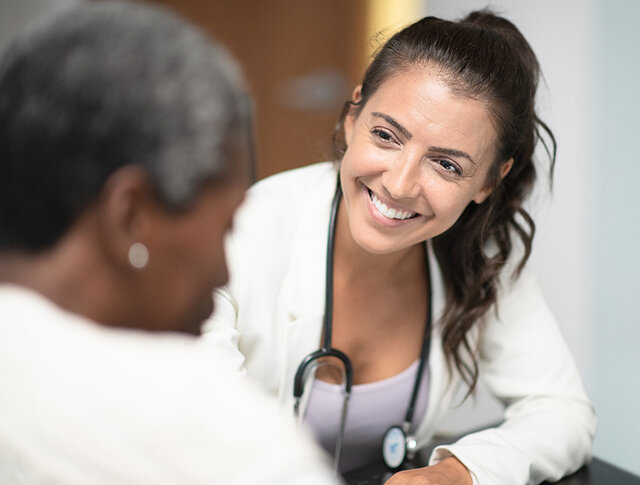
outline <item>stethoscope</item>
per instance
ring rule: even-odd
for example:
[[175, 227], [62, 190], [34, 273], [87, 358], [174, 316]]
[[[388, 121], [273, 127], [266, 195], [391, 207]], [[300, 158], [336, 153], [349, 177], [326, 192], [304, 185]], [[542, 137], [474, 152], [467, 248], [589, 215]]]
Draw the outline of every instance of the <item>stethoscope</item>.
[[[338, 472], [343, 443], [347, 411], [353, 383], [353, 369], [349, 357], [339, 350], [332, 347], [333, 272], [334, 248], [337, 215], [342, 193], [339, 179], [332, 203], [329, 224], [327, 251], [325, 289], [325, 301], [323, 327], [323, 336], [321, 348], [307, 355], [300, 364], [294, 378], [294, 415], [300, 420], [300, 405], [307, 378], [314, 373], [320, 364], [320, 360], [328, 357], [337, 359], [343, 365], [344, 390], [340, 424], [334, 456], [334, 470]], [[400, 425], [391, 426], [385, 433], [382, 445], [382, 453], [385, 464], [392, 469], [400, 467], [406, 459], [412, 459], [418, 446], [417, 438], [409, 434], [413, 419], [416, 404], [425, 367], [429, 357], [432, 325], [431, 289], [429, 259], [427, 254], [426, 261], [426, 268], [428, 291], [427, 315], [424, 335], [417, 372], [404, 422]]]

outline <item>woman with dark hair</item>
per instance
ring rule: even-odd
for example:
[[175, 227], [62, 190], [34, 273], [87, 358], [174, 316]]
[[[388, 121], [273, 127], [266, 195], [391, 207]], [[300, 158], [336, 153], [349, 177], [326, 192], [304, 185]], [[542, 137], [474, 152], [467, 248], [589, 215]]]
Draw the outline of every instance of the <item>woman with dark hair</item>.
[[66, 11], [37, 25], [16, 39], [0, 59], [0, 482], [4, 484], [229, 484], [336, 483], [321, 453], [264, 393], [242, 382], [193, 337], [212, 310], [212, 289], [228, 280], [222, 240], [244, 195], [250, 162], [249, 101], [237, 65], [223, 49], [191, 25], [167, 11], [127, 2], [97, 2]]
[[449, 409], [458, 404], [454, 396], [461, 386], [471, 395], [480, 378], [505, 405], [504, 423], [433, 450], [429, 466], [396, 473], [389, 483], [516, 485], [557, 479], [579, 468], [589, 457], [596, 419], [575, 364], [536, 283], [525, 266], [531, 250], [535, 224], [522, 206], [537, 177], [533, 157], [536, 144], [542, 140], [554, 168], [556, 140], [534, 110], [540, 67], [528, 43], [512, 23], [487, 11], [478, 11], [455, 23], [428, 16], [394, 35], [380, 48], [343, 112], [335, 139], [339, 162], [314, 165], [265, 179], [250, 191], [229, 241], [231, 283], [217, 295], [217, 310], [206, 326], [205, 337], [228, 352], [229, 360], [302, 416], [324, 446], [335, 454], [344, 472], [383, 458], [391, 468], [400, 467], [405, 456], [428, 443]]

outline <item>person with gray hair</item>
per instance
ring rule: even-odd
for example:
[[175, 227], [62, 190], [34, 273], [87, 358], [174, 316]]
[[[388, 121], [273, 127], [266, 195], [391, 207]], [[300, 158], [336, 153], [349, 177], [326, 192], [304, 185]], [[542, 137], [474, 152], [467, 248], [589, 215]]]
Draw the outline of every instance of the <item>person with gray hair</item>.
[[250, 384], [226, 372], [224, 359], [212, 355], [193, 337], [212, 310], [212, 289], [228, 281], [222, 242], [238, 205], [242, 202], [251, 170], [250, 99], [238, 67], [222, 47], [170, 11], [134, 3], [102, 2], [77, 7], [32, 27], [10, 45], [0, 60], [0, 482], [16, 484], [58, 483], [249, 484], [298, 483], [335, 484], [321, 452], [279, 411], [278, 406]]

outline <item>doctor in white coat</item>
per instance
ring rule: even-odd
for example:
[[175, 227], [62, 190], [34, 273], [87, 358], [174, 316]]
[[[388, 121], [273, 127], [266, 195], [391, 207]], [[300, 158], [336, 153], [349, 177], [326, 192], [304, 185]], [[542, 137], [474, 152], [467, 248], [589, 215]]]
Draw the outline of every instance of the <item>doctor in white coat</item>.
[[[271, 177], [253, 187], [237, 217], [228, 245], [230, 282], [216, 297], [216, 311], [205, 327], [205, 338], [225, 356], [230, 366], [253, 377], [288, 408], [294, 408], [295, 377], [304, 359], [318, 349], [338, 351], [348, 363], [341, 373], [322, 366], [305, 383], [300, 413], [321, 443], [332, 453], [338, 447], [342, 472], [381, 458], [386, 431], [395, 425], [406, 437], [404, 447], [426, 446], [454, 401], [460, 385], [471, 392], [480, 378], [506, 406], [502, 425], [467, 435], [454, 444], [434, 449], [428, 466], [396, 473], [387, 483], [514, 485], [556, 480], [580, 467], [589, 459], [596, 418], [574, 362], [533, 277], [525, 266], [533, 241], [534, 224], [522, 205], [536, 178], [532, 154], [543, 132], [555, 149], [553, 135], [535, 113], [534, 101], [539, 72], [535, 55], [514, 24], [483, 10], [455, 23], [426, 17], [396, 34], [381, 48], [342, 114], [344, 140], [338, 143], [338, 162], [318, 164]], [[343, 423], [344, 374], [351, 374], [351, 391]], [[551, 170], [556, 156], [551, 150]]]

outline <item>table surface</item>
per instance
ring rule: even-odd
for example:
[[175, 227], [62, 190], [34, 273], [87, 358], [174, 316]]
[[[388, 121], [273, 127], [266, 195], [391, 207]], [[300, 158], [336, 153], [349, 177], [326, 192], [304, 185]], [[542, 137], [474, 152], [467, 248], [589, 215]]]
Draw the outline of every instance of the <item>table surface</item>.
[[[598, 458], [594, 458], [591, 463], [583, 467], [575, 473], [555, 483], [557, 485], [640, 485], [640, 477], [634, 475], [628, 472], [622, 470]], [[379, 472], [380, 480], [381, 485], [390, 476], [390, 472], [386, 472], [384, 465], [381, 463], [363, 469], [347, 473], [344, 477], [348, 485], [357, 485], [364, 482], [361, 480], [365, 477], [370, 477], [373, 469]], [[550, 484], [550, 482], [544, 482], [544, 484]]]
[[574, 474], [563, 479], [556, 483], [559, 485], [640, 485], [640, 477], [625, 471], [595, 457], [590, 464], [584, 467]]
[[[557, 485], [640, 485], [640, 477], [617, 467], [595, 456], [590, 463], [584, 466], [573, 474], [553, 483]], [[343, 476], [346, 481], [347, 485], [356, 485], [360, 483], [377, 483], [377, 479], [373, 482], [371, 480], [364, 482], [363, 478], [371, 477], [372, 473], [380, 477], [380, 484], [387, 480], [392, 473], [383, 462], [379, 462], [348, 473]], [[463, 435], [445, 437], [434, 437], [428, 445], [418, 451], [410, 467], [425, 466], [435, 447], [457, 441]], [[544, 482], [540, 485], [549, 485], [553, 482]]]

